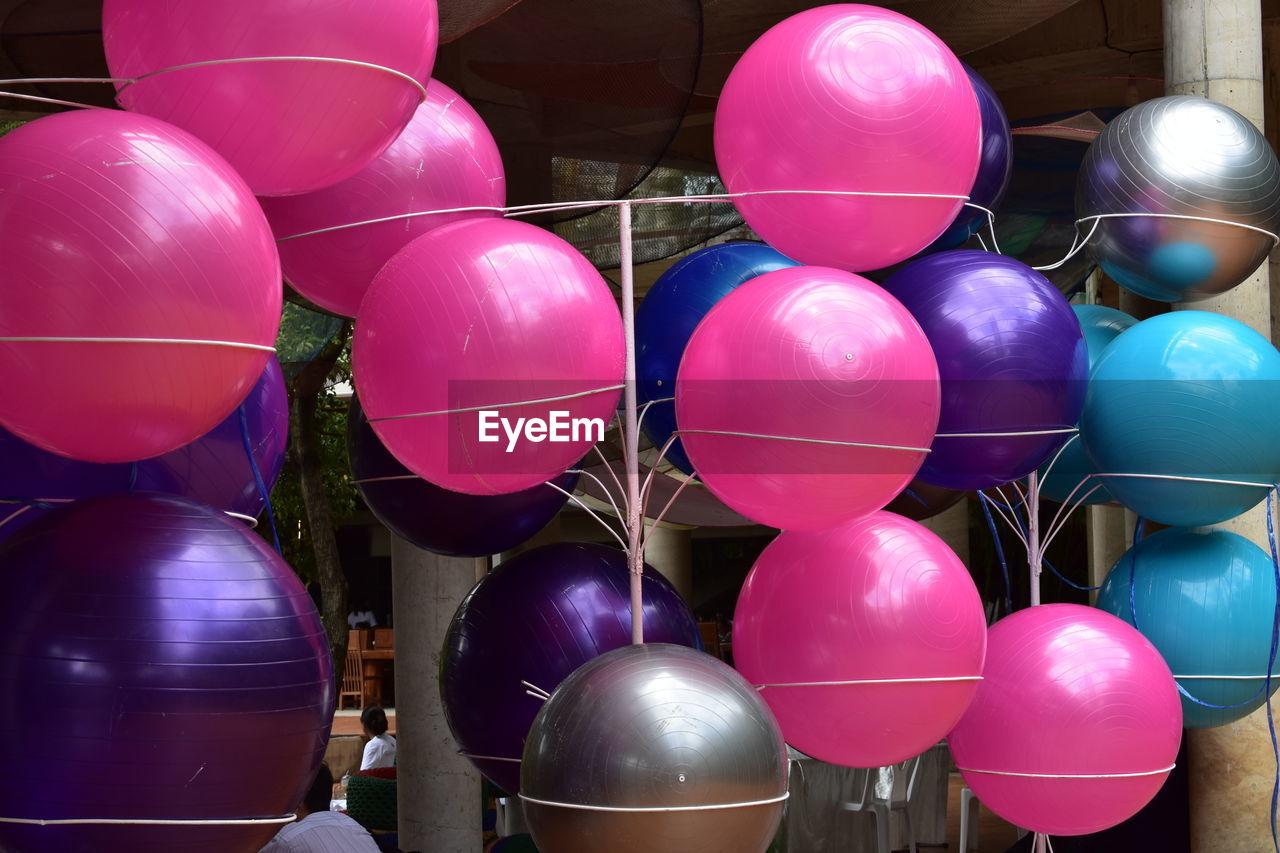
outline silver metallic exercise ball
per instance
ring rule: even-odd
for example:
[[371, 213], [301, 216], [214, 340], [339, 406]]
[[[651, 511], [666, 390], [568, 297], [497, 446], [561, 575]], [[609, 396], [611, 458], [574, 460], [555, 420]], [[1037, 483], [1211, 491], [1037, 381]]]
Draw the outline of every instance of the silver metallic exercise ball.
[[[1199, 96], [1172, 96], [1152, 99], [1124, 111], [1098, 135], [1081, 165], [1076, 187], [1076, 210], [1081, 233], [1086, 235], [1097, 225], [1087, 247], [1104, 271], [1122, 286], [1142, 296], [1167, 302], [1196, 300], [1221, 293], [1239, 284], [1264, 261], [1274, 242], [1267, 232], [1280, 230], [1280, 163], [1262, 133], [1252, 123], [1230, 108]], [[1106, 214], [1160, 214], [1091, 219]], [[1210, 222], [1175, 217], [1201, 217], [1225, 222]]]
[[521, 793], [526, 819], [538, 848], [545, 853], [763, 853], [777, 830], [787, 793], [788, 765], [782, 733], [767, 706], [744, 678], [717, 659], [693, 649], [666, 643], [621, 647], [587, 662], [563, 681], [537, 715], [526, 740], [521, 773]]

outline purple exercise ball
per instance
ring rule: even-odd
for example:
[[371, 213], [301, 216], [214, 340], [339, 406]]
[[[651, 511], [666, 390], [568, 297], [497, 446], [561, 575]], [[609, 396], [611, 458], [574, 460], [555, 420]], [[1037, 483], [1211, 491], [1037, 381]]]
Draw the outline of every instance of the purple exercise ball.
[[[1012, 174], [1013, 156], [1011, 128], [1000, 100], [989, 84], [973, 69], [965, 63], [964, 67], [977, 98], [981, 120], [982, 137], [978, 170], [969, 196], [972, 203], [993, 211], [998, 207], [1004, 196]], [[973, 234], [988, 226], [988, 216], [983, 210], [967, 206], [962, 208], [953, 222], [925, 252], [957, 248]]]
[[[489, 779], [510, 794], [518, 793], [524, 739], [543, 702], [527, 694], [524, 680], [549, 693], [584, 662], [631, 642], [630, 578], [623, 551], [598, 544], [558, 543], [535, 548], [499, 565], [469, 592], [459, 607], [448, 630], [442, 654], [440, 684], [446, 718], [460, 750]], [[644, 641], [698, 647], [698, 631], [692, 612], [672, 585], [648, 565], [643, 574]]]
[[515, 493], [477, 495], [454, 492], [415, 476], [387, 450], [371, 426], [356, 397], [351, 398], [346, 441], [353, 479], [372, 514], [393, 533], [428, 551], [449, 556], [481, 557], [512, 549], [534, 536], [560, 511], [577, 484], [579, 474], [566, 471], [549, 482], [565, 492], [544, 483]]
[[[298, 577], [260, 538], [224, 514], [186, 499], [150, 493], [119, 493], [85, 499], [51, 511], [0, 545], [6, 593], [0, 600], [0, 760], [16, 778], [5, 790], [4, 816], [29, 819], [232, 820], [285, 816], [298, 806], [324, 754], [333, 711], [334, 681], [327, 641], [316, 609]], [[0, 850], [246, 853], [259, 850], [279, 824], [196, 825], [0, 823]]]
[[167, 454], [133, 463], [101, 464], [74, 460], [43, 450], [0, 428], [0, 541], [7, 538], [57, 504], [88, 497], [124, 491], [156, 491], [183, 496], [246, 519], [256, 519], [265, 505], [265, 497], [258, 487], [246, 454], [239, 412], [243, 409], [254, 458], [268, 493], [279, 476], [284, 460], [288, 436], [288, 401], [283, 374], [276, 358], [270, 357], [261, 376], [240, 407], [204, 436]]
[[914, 261], [893, 274], [884, 284], [885, 289], [905, 305], [922, 327], [934, 350], [941, 379], [942, 403], [938, 433], [918, 477], [945, 488], [965, 490], [989, 488], [1018, 479], [1042, 464], [1069, 436], [1080, 416], [1088, 378], [1088, 354], [1080, 324], [1064, 296], [1043, 275], [1017, 260], [984, 251], [958, 250], [943, 252]]
[[[183, 496], [247, 520], [256, 520], [264, 508], [267, 496], [258, 487], [245, 447], [245, 427], [255, 462], [268, 494], [282, 470], [288, 441], [289, 423], [288, 395], [282, 369], [277, 359], [272, 355], [259, 379], [239, 408], [201, 438], [172, 452], [139, 462], [135, 490], [163, 492]], [[245, 417], [244, 427], [240, 420], [241, 409]]]

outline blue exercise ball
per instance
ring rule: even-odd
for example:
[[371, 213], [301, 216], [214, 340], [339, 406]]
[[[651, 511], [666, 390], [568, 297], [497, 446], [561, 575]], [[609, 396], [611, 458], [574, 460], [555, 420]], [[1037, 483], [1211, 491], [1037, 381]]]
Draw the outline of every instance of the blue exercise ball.
[[350, 400], [347, 436], [347, 449], [353, 480], [370, 511], [389, 531], [425, 550], [448, 556], [473, 557], [487, 556], [514, 548], [537, 534], [563, 507], [578, 482], [578, 473], [565, 472], [547, 483], [509, 494], [479, 495], [454, 492], [417, 477], [387, 450], [371, 426], [356, 397]]
[[[1254, 543], [1226, 530], [1197, 531], [1174, 528], [1157, 532], [1134, 545], [1112, 568], [1099, 594], [1097, 606], [1135, 625], [1161, 652], [1183, 689], [1201, 702], [1182, 697], [1184, 725], [1192, 729], [1219, 726], [1244, 717], [1263, 704], [1276, 604], [1276, 583], [1272, 558]], [[1280, 685], [1280, 679], [1271, 683], [1272, 694]], [[1273, 663], [1271, 671], [1273, 679], [1280, 671]], [[1213, 708], [1203, 704], [1240, 707]]]
[[[1114, 500], [1100, 480], [1090, 478], [1092, 473], [1084, 451], [1083, 438], [1078, 435], [1067, 441], [1053, 460], [1051, 469], [1048, 463], [1041, 468], [1041, 496], [1060, 503], [1104, 504]], [[1123, 312], [1102, 305], [1079, 305], [1071, 307], [1080, 322], [1086, 344], [1091, 371], [1106, 346], [1124, 331], [1139, 322], [1135, 318]]]
[[[677, 429], [674, 400], [675, 381], [680, 361], [691, 335], [704, 316], [720, 299], [745, 282], [767, 272], [797, 266], [795, 262], [763, 243], [738, 241], [714, 245], [690, 254], [673, 265], [651, 287], [638, 309], [635, 318], [635, 333], [637, 368], [637, 398], [640, 405], [652, 402], [643, 416], [642, 429], [651, 442], [660, 449]], [[665, 459], [687, 474], [694, 474], [693, 468], [678, 438], [668, 450]]]
[[[971, 203], [993, 211], [998, 207], [1008, 187], [1013, 167], [1012, 137], [1009, 122], [999, 99], [989, 84], [973, 69], [966, 64], [965, 69], [978, 101], [981, 123], [982, 138], [978, 170], [968, 198]], [[955, 248], [961, 245], [972, 235], [989, 225], [986, 212], [966, 205], [961, 210], [952, 224], [924, 253]]]
[[[1168, 526], [1193, 527], [1214, 524], [1239, 515], [1263, 500], [1271, 484], [1280, 481], [1280, 445], [1275, 434], [1280, 412], [1280, 355], [1266, 339], [1247, 325], [1221, 315], [1196, 311], [1175, 311], [1142, 321], [1116, 338], [1103, 352], [1093, 370], [1080, 427], [1089, 465], [1118, 501], [1142, 516]], [[1194, 478], [1229, 482], [1200, 482], [1175, 478]]]
[[1019, 261], [984, 251], [956, 250], [919, 258], [893, 274], [883, 286], [915, 316], [933, 348], [941, 377], [942, 404], [937, 437], [918, 475], [921, 480], [954, 490], [985, 489], [1021, 478], [1043, 463], [1069, 436], [1060, 430], [1072, 428], [1078, 420], [1088, 373], [1087, 352], [1080, 325], [1065, 298], [1044, 276]]
[[[512, 795], [518, 792], [525, 737], [543, 702], [527, 693], [524, 681], [550, 693], [581, 664], [631, 642], [630, 573], [622, 550], [597, 544], [558, 543], [534, 548], [500, 564], [477, 584], [460, 604], [447, 631], [441, 658], [440, 689], [446, 719], [459, 749], [482, 774]], [[697, 646], [699, 635], [692, 612], [673, 586], [654, 569], [645, 566], [642, 583], [645, 642]]]

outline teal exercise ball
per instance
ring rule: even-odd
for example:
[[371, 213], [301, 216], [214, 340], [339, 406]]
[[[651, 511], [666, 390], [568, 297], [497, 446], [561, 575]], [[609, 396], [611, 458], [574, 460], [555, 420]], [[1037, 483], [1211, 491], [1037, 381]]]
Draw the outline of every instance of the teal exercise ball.
[[[1058, 455], [1040, 469], [1040, 487], [1042, 497], [1061, 503], [1103, 504], [1114, 500], [1100, 480], [1089, 479], [1092, 473], [1085, 455], [1082, 436], [1077, 435], [1065, 444]], [[1074, 305], [1072, 309], [1080, 323], [1086, 344], [1090, 373], [1096, 364], [1106, 346], [1123, 332], [1138, 322], [1135, 318], [1121, 311], [1100, 305]]]
[[[1224, 530], [1196, 531], [1174, 528], [1158, 532], [1136, 543], [1112, 568], [1100, 592], [1097, 606], [1136, 626], [1162, 654], [1183, 689], [1200, 702], [1182, 697], [1184, 725], [1192, 729], [1220, 726], [1242, 718], [1263, 704], [1276, 602], [1276, 581], [1271, 557], [1248, 539]], [[1280, 680], [1273, 680], [1269, 690], [1274, 694]], [[1239, 707], [1213, 708], [1203, 704]], [[1279, 670], [1272, 663], [1272, 679]]]
[[1127, 330], [1106, 347], [1091, 373], [1080, 429], [1089, 465], [1116, 499], [1141, 516], [1172, 527], [1193, 527], [1215, 524], [1243, 513], [1263, 500], [1271, 484], [1280, 481], [1280, 442], [1275, 438], [1280, 415], [1280, 355], [1267, 339], [1241, 322], [1220, 315], [1196, 311], [1176, 311], [1147, 319]]

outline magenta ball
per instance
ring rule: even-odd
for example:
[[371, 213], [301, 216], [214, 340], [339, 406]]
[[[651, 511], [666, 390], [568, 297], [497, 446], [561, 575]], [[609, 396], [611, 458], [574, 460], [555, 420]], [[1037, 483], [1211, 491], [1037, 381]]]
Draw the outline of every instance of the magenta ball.
[[262, 205], [278, 240], [284, 275], [291, 286], [312, 303], [338, 314], [355, 317], [363, 296], [378, 271], [400, 248], [427, 231], [469, 217], [498, 215], [480, 212], [438, 214], [396, 219], [294, 239], [287, 238], [326, 228], [411, 213], [469, 207], [502, 207], [505, 203], [504, 169], [497, 146], [478, 114], [465, 100], [439, 81], [433, 80], [427, 86], [427, 98], [392, 146], [358, 174], [332, 187], [298, 196], [262, 199]]
[[803, 11], [770, 28], [747, 49], [724, 84], [715, 118], [715, 155], [723, 181], [731, 193], [801, 190], [932, 194], [945, 198], [819, 195], [760, 195], [737, 198], [734, 203], [748, 224], [778, 251], [803, 263], [863, 272], [891, 266], [923, 250], [953, 222], [973, 184], [979, 164], [981, 129], [978, 102], [963, 65], [940, 39], [916, 22], [893, 11], [861, 4], [834, 4]]
[[[365, 0], [220, 0], [216, 3], [156, 2], [152, 0], [107, 0], [103, 8], [103, 38], [110, 76], [132, 80], [118, 85], [117, 102], [126, 109], [162, 118], [188, 130], [225, 156], [259, 195], [295, 194], [330, 186], [355, 174], [387, 148], [410, 120], [434, 62], [438, 36], [437, 0], [380, 0], [374, 7]], [[280, 57], [271, 61], [224, 62], [264, 57]], [[290, 57], [344, 60], [324, 62]]]
[[0, 195], [7, 200], [0, 215], [0, 375], [4, 375], [4, 394], [0, 396], [0, 426], [51, 452], [90, 462], [131, 461], [166, 453], [207, 433], [237, 407], [261, 375], [275, 340], [282, 302], [279, 261], [269, 227], [248, 187], [226, 162], [195, 137], [158, 119], [125, 112], [95, 109], [54, 115], [34, 121], [0, 138]]
[[289, 436], [289, 400], [283, 373], [278, 360], [272, 355], [258, 381], [240, 406], [213, 429], [195, 441], [167, 454], [139, 462], [131, 490], [164, 492], [189, 498], [232, 515], [252, 524], [260, 515], [283, 467]]
[[884, 511], [826, 531], [782, 532], [761, 554], [748, 576], [734, 613], [733, 646], [736, 668], [758, 689], [776, 716], [790, 745], [827, 763], [858, 767], [886, 766], [921, 753], [944, 737], [968, 706], [981, 675], [987, 639], [983, 602], [964, 564], [942, 540], [918, 523]]
[[1080, 417], [1089, 376], [1088, 352], [1079, 321], [1064, 295], [1040, 273], [1015, 259], [979, 250], [957, 250], [933, 254], [902, 267], [883, 284], [887, 291], [902, 302], [920, 324], [934, 349], [941, 377], [942, 402], [936, 441], [920, 472], [921, 479], [946, 488], [964, 490], [989, 488], [1021, 478], [1046, 461], [1069, 437]]
[[564, 240], [538, 227], [513, 220], [481, 218], [454, 223], [422, 235], [396, 254], [377, 275], [360, 309], [353, 346], [354, 378], [365, 413], [385, 446], [413, 473], [443, 488], [473, 494], [506, 494], [539, 485], [572, 467], [602, 435], [614, 412], [623, 375], [624, 343], [621, 319], [612, 293], [590, 262]]
[[984, 804], [1005, 820], [1033, 831], [1056, 835], [1079, 835], [1107, 829], [1134, 815], [1158, 793], [1174, 763], [1183, 731], [1179, 696], [1171, 671], [1155, 647], [1132, 626], [1095, 608], [1071, 604], [1049, 604], [1018, 611], [991, 627], [984, 677], [971, 706], [948, 737], [951, 751], [967, 785]]
[[[138, 493], [93, 497], [53, 511], [0, 546], [0, 567], [8, 591], [0, 601], [4, 654], [0, 675], [0, 761], [21, 770], [22, 783], [6, 787], [4, 816], [31, 819], [235, 820], [287, 815], [297, 807], [325, 751], [335, 698], [328, 643], [312, 600], [293, 571], [256, 535], [215, 510], [175, 497]], [[251, 853], [261, 848], [277, 825], [0, 824], [0, 850]]]
[[680, 363], [676, 387], [676, 410], [684, 447], [701, 480], [730, 508], [760, 523], [785, 529], [821, 529], [873, 512], [888, 503], [915, 475], [933, 438], [940, 405], [937, 366], [923, 331], [903, 306], [877, 286], [856, 275], [827, 267], [798, 267], [766, 273], [740, 286], [717, 303], [694, 331]]

